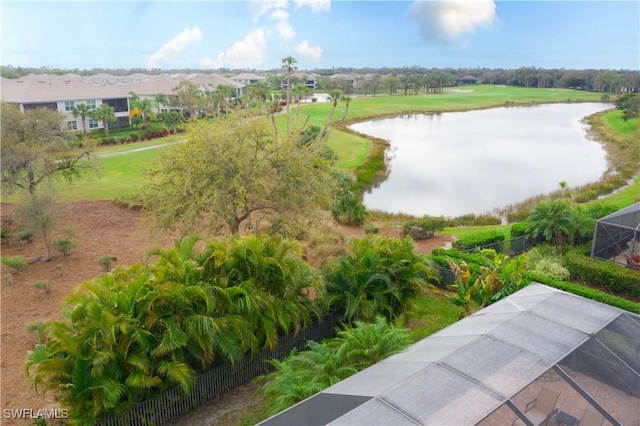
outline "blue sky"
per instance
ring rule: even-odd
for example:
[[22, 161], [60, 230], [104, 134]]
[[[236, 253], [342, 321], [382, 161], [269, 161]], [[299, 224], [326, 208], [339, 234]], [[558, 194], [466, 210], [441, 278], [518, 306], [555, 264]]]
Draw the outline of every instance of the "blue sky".
[[14, 66], [76, 68], [191, 68], [206, 69], [223, 67], [261, 70], [279, 68], [283, 56], [294, 56], [300, 69], [340, 67], [399, 67], [403, 66], [517, 68], [521, 66], [552, 68], [640, 69], [640, 1], [496, 1], [492, 0], [404, 1], [289, 0], [252, 1], [105, 1], [1, 1], [0, 5], [1, 35], [0, 64]]

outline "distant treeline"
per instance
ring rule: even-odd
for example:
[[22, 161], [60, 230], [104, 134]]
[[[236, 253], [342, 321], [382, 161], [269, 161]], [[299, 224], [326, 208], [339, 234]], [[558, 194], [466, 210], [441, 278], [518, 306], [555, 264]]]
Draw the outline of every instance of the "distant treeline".
[[[523, 87], [552, 88], [570, 88], [602, 92], [619, 93], [640, 91], [640, 71], [634, 70], [590, 69], [549, 69], [533, 67], [521, 67], [516, 69], [490, 68], [429, 68], [413, 66], [409, 67], [356, 68], [346, 67], [307, 70], [304, 72], [313, 73], [326, 77], [336, 74], [349, 74], [353, 76], [388, 76], [407, 77], [438, 73], [449, 81], [457, 81], [470, 76], [477, 78], [480, 84], [506, 85]], [[206, 70], [189, 68], [168, 70], [139, 68], [123, 69], [94, 68], [90, 69], [67, 69], [44, 67], [36, 68], [28, 67], [0, 66], [0, 76], [7, 78], [17, 78], [36, 73], [44, 73], [61, 75], [71, 73], [82, 76], [88, 76], [100, 73], [107, 73], [113, 75], [128, 75], [134, 73], [158, 74], [165, 73], [217, 73], [225, 75], [232, 75], [244, 72], [251, 72], [261, 74], [281, 74], [281, 69], [264, 70], [246, 69], [228, 69]]]

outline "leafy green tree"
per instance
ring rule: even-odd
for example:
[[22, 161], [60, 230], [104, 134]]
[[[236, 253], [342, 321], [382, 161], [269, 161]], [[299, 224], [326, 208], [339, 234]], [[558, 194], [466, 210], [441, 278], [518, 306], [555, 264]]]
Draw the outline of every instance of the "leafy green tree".
[[16, 189], [22, 190], [34, 195], [39, 185], [57, 178], [62, 178], [70, 182], [74, 181], [95, 168], [96, 164], [93, 154], [93, 145], [87, 141], [82, 147], [75, 146], [69, 142], [66, 131], [62, 129], [64, 118], [59, 112], [42, 108], [21, 112], [17, 106], [3, 103], [1, 107], [1, 152], [0, 157], [3, 189], [9, 192]]
[[437, 282], [437, 274], [429, 260], [424, 256], [416, 253], [413, 241], [409, 239], [392, 239], [388, 237], [373, 237], [369, 236], [363, 239], [354, 239], [351, 243], [351, 253], [340, 257], [332, 264], [323, 269], [330, 305], [345, 310], [344, 317], [347, 321], [371, 320], [380, 315], [390, 319], [397, 317], [408, 301], [426, 288], [429, 282]]
[[527, 219], [529, 223], [528, 231], [535, 237], [541, 236], [547, 241], [552, 242], [557, 246], [564, 245], [574, 226], [574, 217], [571, 209], [568, 203], [562, 200], [547, 200], [539, 203]]
[[226, 227], [227, 232], [239, 235], [240, 225], [259, 212], [261, 221], [269, 223], [284, 217], [295, 223], [310, 223], [320, 208], [327, 208], [335, 191], [335, 185], [328, 160], [322, 156], [319, 143], [300, 147], [296, 139], [275, 140], [266, 119], [257, 117], [251, 119], [230, 116], [225, 120], [219, 120], [212, 123], [202, 122], [192, 123], [189, 132], [189, 143], [176, 145], [158, 160], [149, 174], [149, 183], [142, 189], [146, 207], [156, 218], [161, 227], [177, 227], [188, 230], [204, 219], [208, 228], [213, 231], [220, 231]]
[[108, 137], [109, 135], [109, 123], [116, 121], [116, 118], [114, 108], [107, 104], [103, 102], [97, 109], [92, 111], [90, 115], [94, 119], [102, 122], [105, 130], [105, 136]]
[[169, 105], [183, 110], [189, 116], [195, 116], [197, 106], [199, 105], [201, 94], [197, 85], [189, 81], [183, 80], [172, 90], [172, 94], [168, 96]]
[[80, 117], [82, 121], [82, 126], [83, 134], [86, 134], [86, 118], [90, 115], [91, 111], [91, 110], [87, 104], [77, 104], [72, 110], [73, 117], [76, 118]]
[[51, 249], [52, 233], [57, 222], [58, 212], [54, 204], [55, 198], [55, 194], [53, 188], [46, 186], [42, 186], [34, 193], [25, 195], [24, 199], [16, 206], [16, 213], [19, 222], [22, 222], [25, 227], [32, 230], [40, 235], [47, 251], [46, 256], [41, 260], [46, 261], [51, 260]]
[[633, 118], [640, 117], [640, 92], [629, 92], [619, 97], [615, 104], [616, 104], [616, 108], [623, 111], [623, 119], [626, 121]]

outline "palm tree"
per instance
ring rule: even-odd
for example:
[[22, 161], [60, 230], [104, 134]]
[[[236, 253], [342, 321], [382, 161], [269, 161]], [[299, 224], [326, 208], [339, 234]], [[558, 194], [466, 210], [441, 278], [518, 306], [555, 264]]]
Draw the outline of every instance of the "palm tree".
[[87, 135], [86, 134], [86, 121], [87, 115], [88, 117], [91, 112], [91, 110], [87, 104], [77, 104], [72, 110], [73, 117], [76, 118], [80, 117], [82, 121], [82, 126], [83, 134]]
[[114, 108], [103, 102], [97, 109], [91, 112], [90, 117], [102, 122], [105, 130], [105, 136], [108, 137], [109, 125], [110, 122], [115, 122], [116, 118]]
[[152, 110], [153, 106], [153, 101], [149, 98], [144, 98], [139, 100], [138, 105], [138, 106], [142, 113], [143, 119], [145, 122], [149, 121], [149, 115]]
[[351, 253], [340, 257], [331, 265], [324, 269], [324, 275], [331, 304], [345, 310], [344, 318], [349, 321], [364, 320], [371, 320], [380, 315], [390, 319], [397, 316], [407, 302], [424, 288], [429, 281], [437, 281], [435, 272], [429, 260], [424, 256], [416, 254], [412, 239], [393, 239], [386, 237], [373, 238], [369, 237], [359, 240], [351, 240]]
[[164, 124], [167, 125], [174, 134], [177, 130], [177, 126], [181, 123], [183, 122], [183, 118], [182, 114], [176, 111], [170, 111], [165, 114], [164, 119]]
[[159, 116], [160, 112], [160, 109], [161, 105], [166, 105], [168, 102], [167, 94], [166, 96], [164, 93], [158, 93], [153, 95], [153, 97], [155, 104], [157, 108], [157, 113]]
[[527, 221], [530, 222], [528, 230], [535, 237], [541, 235], [546, 241], [552, 241], [556, 246], [560, 246], [564, 244], [573, 226], [574, 218], [572, 214], [570, 206], [565, 201], [559, 200], [550, 200], [539, 203], [531, 214], [528, 216]]
[[287, 73], [287, 97], [286, 101], [287, 109], [287, 137], [290, 133], [290, 117], [289, 117], [291, 97], [291, 76], [292, 72], [296, 69], [297, 60], [290, 56], [289, 56], [282, 59], [282, 67]]

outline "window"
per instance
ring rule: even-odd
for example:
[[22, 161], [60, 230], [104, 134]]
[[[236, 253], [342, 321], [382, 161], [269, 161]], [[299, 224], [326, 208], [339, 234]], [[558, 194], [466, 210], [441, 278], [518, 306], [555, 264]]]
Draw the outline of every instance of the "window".
[[89, 119], [89, 127], [90, 129], [94, 129], [98, 128], [98, 121], [94, 119]]
[[93, 110], [97, 109], [96, 106], [96, 100], [94, 99], [90, 100], [86, 100], [88, 101], [86, 102], [89, 109]]
[[65, 111], [69, 112], [72, 111], [75, 106], [75, 102], [73, 101], [66, 101], [64, 102], [65, 106]]
[[128, 102], [127, 98], [121, 98], [117, 99], [103, 99], [102, 102], [107, 104], [113, 108], [114, 108], [114, 112], [118, 113], [119, 112], [127, 112], [129, 111], [128, 106]]
[[67, 129], [70, 130], [77, 130], [77, 121], [73, 120], [75, 121], [68, 121], [67, 124]]

